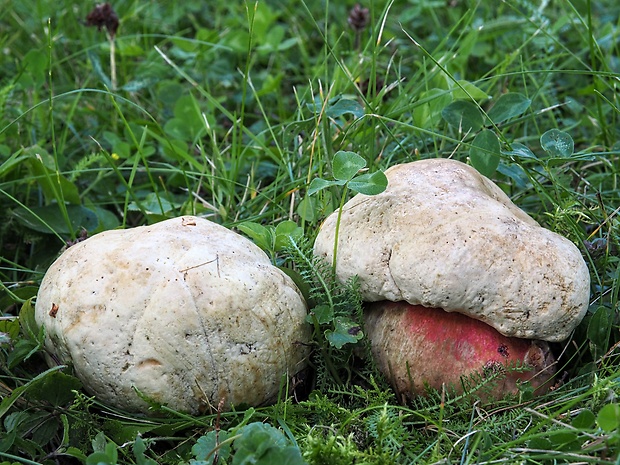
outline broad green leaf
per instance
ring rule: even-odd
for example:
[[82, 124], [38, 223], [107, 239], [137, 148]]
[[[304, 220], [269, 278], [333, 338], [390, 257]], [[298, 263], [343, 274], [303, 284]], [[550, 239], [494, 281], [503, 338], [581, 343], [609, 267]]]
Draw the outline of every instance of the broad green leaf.
[[520, 189], [526, 189], [530, 182], [530, 180], [522, 167], [517, 164], [512, 164], [508, 165], [501, 163], [498, 167], [497, 171], [503, 175], [513, 180], [516, 186]]
[[372, 173], [367, 173], [354, 177], [348, 184], [349, 189], [355, 192], [367, 195], [376, 195], [382, 193], [387, 187], [388, 181], [385, 175], [382, 171], [377, 171]]
[[105, 452], [107, 456], [111, 459], [112, 463], [116, 464], [118, 460], [118, 452], [117, 445], [113, 442], [111, 441], [106, 444], [104, 452]]
[[257, 98], [262, 96], [271, 94], [280, 90], [283, 77], [284, 77], [282, 73], [275, 75], [269, 74], [262, 83], [261, 89], [257, 91], [256, 96]]
[[41, 332], [36, 322], [35, 315], [35, 308], [32, 302], [32, 298], [23, 303], [19, 313], [19, 323], [23, 334], [28, 338], [33, 340], [37, 340]]
[[620, 405], [616, 403], [612, 403], [604, 406], [599, 412], [597, 416], [596, 422], [599, 427], [606, 432], [610, 432], [614, 431], [618, 429], [620, 425]]
[[539, 437], [535, 437], [527, 441], [528, 448], [538, 450], [553, 450], [553, 447], [551, 443], [547, 438]]
[[13, 368], [26, 360], [27, 360], [41, 349], [42, 344], [36, 340], [23, 338], [18, 340], [14, 345], [13, 349], [8, 355], [6, 363], [9, 368]]
[[0, 345], [14, 341], [18, 337], [20, 330], [20, 325], [17, 319], [9, 319], [5, 320], [0, 320]]
[[319, 191], [327, 188], [333, 186], [338, 185], [342, 186], [347, 182], [344, 180], [337, 180], [333, 181], [327, 180], [320, 178], [314, 178], [311, 182], [308, 188], [307, 193], [308, 195], [312, 195]]
[[95, 437], [91, 440], [91, 445], [93, 449], [94, 452], [104, 452], [107, 444], [105, 433], [103, 431], [99, 431]]
[[273, 227], [266, 227], [260, 224], [253, 222], [244, 222], [237, 225], [237, 228], [252, 239], [257, 246], [264, 250], [272, 250], [275, 239]]
[[326, 324], [332, 321], [334, 316], [333, 308], [329, 305], [323, 304], [324, 305], [319, 305], [312, 309], [312, 312], [308, 315], [306, 319], [309, 323], [313, 323], [315, 318], [319, 324]]
[[317, 218], [316, 209], [317, 207], [316, 198], [307, 195], [300, 201], [297, 207], [296, 212], [303, 221], [310, 222], [314, 222]]
[[442, 110], [442, 116], [446, 121], [447, 123], [465, 133], [472, 131], [477, 131], [482, 128], [484, 122], [482, 114], [476, 105], [469, 101], [463, 100], [456, 100]]
[[536, 155], [526, 146], [520, 143], [514, 142], [516, 143], [512, 143], [512, 149], [509, 151], [504, 151], [503, 154], [511, 156], [516, 158], [529, 159], [537, 159]]
[[226, 461], [230, 455], [231, 451], [231, 446], [230, 442], [226, 442], [229, 438], [230, 434], [228, 431], [222, 430], [218, 432], [212, 431], [203, 436], [198, 439], [192, 448], [192, 453], [201, 465], [211, 465], [213, 462], [216, 455], [215, 453], [217, 449], [217, 455], [220, 460]]
[[574, 142], [572, 138], [568, 133], [555, 129], [551, 129], [543, 134], [540, 139], [542, 148], [552, 157], [567, 158], [571, 156], [574, 152]]
[[303, 460], [299, 448], [291, 444], [281, 431], [268, 424], [259, 422], [255, 422], [242, 427], [237, 433], [242, 435], [234, 441], [233, 446], [235, 451], [231, 465], [270, 465], [275, 464], [298, 465], [304, 465], [307, 463]]
[[284, 27], [280, 25], [276, 25], [258, 39], [263, 43], [256, 48], [262, 54], [267, 54], [286, 50], [298, 42], [298, 38], [293, 38], [285, 39], [286, 31]]
[[488, 94], [487, 94], [471, 82], [464, 80], [459, 80], [458, 82], [459, 86], [455, 85], [452, 90], [452, 97], [454, 100], [465, 99], [473, 99], [477, 101], [485, 100], [489, 98]]
[[54, 163], [52, 157], [42, 148], [37, 146], [27, 149], [30, 157], [27, 163], [34, 178], [41, 188], [46, 199], [47, 203], [56, 202], [68, 202], [72, 204], [78, 204], [81, 202], [77, 186], [62, 175], [53, 167]]
[[600, 305], [592, 315], [588, 324], [587, 330], [587, 334], [592, 354], [595, 359], [607, 351], [609, 343], [609, 338], [613, 321], [612, 311], [606, 307]]
[[133, 200], [128, 206], [128, 210], [133, 211], [142, 211], [147, 214], [152, 215], [164, 215], [170, 212], [177, 210], [181, 207], [182, 203], [171, 200], [165, 197], [160, 193], [156, 192], [151, 192], [146, 195], [144, 199], [140, 201], [140, 205]]
[[312, 102], [308, 102], [307, 101], [306, 106], [308, 109], [316, 114], [320, 113], [323, 107], [323, 102], [320, 95], [316, 95], [313, 100]]
[[[14, 444], [17, 437], [17, 430], [9, 430], [7, 427], [7, 433], [0, 434], [0, 452], [5, 452], [9, 450]], [[14, 463], [8, 462], [0, 462], [0, 465], [19, 465], [19, 462], [12, 462]]]
[[495, 133], [489, 130], [483, 130], [475, 137], [470, 148], [469, 155], [473, 167], [485, 176], [492, 177], [499, 165], [500, 159], [500, 143]]
[[18, 340], [10, 354], [7, 360], [7, 364], [11, 368], [29, 358], [40, 350], [44, 342], [45, 332], [43, 327], [38, 327], [35, 318], [35, 308], [32, 303], [32, 299], [28, 299], [21, 307], [19, 315], [19, 322], [21, 333], [25, 336]]
[[565, 429], [550, 432], [549, 438], [553, 446], [553, 450], [566, 450], [565, 446], [570, 444], [575, 443], [578, 437], [576, 432]]
[[47, 370], [41, 373], [29, 381], [25, 384], [14, 389], [13, 390], [10, 395], [4, 397], [0, 403], [0, 419], [4, 416], [18, 399], [43, 380], [44, 378], [52, 373], [67, 368], [63, 365], [58, 365]]
[[328, 105], [326, 112], [327, 116], [334, 118], [339, 117], [345, 114], [352, 114], [355, 118], [359, 118], [365, 115], [364, 108], [357, 100], [341, 98], [336, 101], [333, 105]]
[[106, 436], [112, 440], [115, 444], [123, 444], [134, 440], [136, 436], [146, 434], [156, 429], [163, 434], [166, 428], [162, 429], [162, 425], [158, 425], [149, 422], [143, 423], [138, 422], [138, 423], [127, 421], [111, 419], [107, 419], [105, 426]]
[[51, 172], [55, 173], [57, 167], [57, 163], [55, 158], [44, 148], [36, 144], [31, 146], [24, 149], [24, 153], [28, 155], [32, 159], [36, 160]]
[[299, 226], [295, 222], [290, 220], [279, 222], [275, 229], [276, 235], [286, 235], [288, 236], [293, 235], [297, 237], [299, 232], [303, 232]]
[[10, 432], [15, 431], [20, 429], [22, 425], [26, 423], [30, 417], [30, 413], [25, 410], [19, 410], [13, 412], [9, 414], [4, 418], [3, 425], [5, 431]]
[[61, 235], [68, 236], [84, 228], [88, 231], [95, 231], [99, 226], [99, 219], [94, 211], [80, 205], [67, 205], [66, 207], [71, 225], [70, 228], [62, 216], [58, 205], [53, 204], [48, 206], [36, 207], [27, 210], [22, 208], [16, 208], [13, 213], [20, 223], [24, 226], [38, 232], [49, 233], [55, 232]]
[[31, 423], [33, 423], [30, 429], [32, 433], [31, 440], [37, 444], [48, 444], [57, 434], [61, 425], [58, 417], [52, 416], [50, 417], [48, 413], [42, 411], [32, 415]]
[[49, 65], [49, 55], [43, 50], [33, 49], [28, 51], [21, 61], [21, 66], [23, 67], [24, 71], [19, 78], [18, 82], [22, 85], [28, 87], [40, 87], [44, 85], [48, 76], [47, 72]]
[[138, 435], [135, 440], [133, 449], [136, 460], [137, 465], [158, 465], [156, 461], [152, 459], [146, 457], [145, 453], [146, 449], [146, 445], [143, 439]]
[[174, 118], [170, 119], [164, 126], [164, 132], [174, 138], [190, 142], [192, 142], [206, 133], [207, 129], [207, 123], [204, 118], [207, 118], [210, 125], [215, 123], [210, 111], [205, 111], [204, 104], [197, 102], [192, 94], [181, 96], [176, 102], [174, 106]]
[[341, 317], [339, 317], [334, 320], [334, 330], [329, 330], [325, 331], [326, 338], [333, 347], [340, 349], [347, 343], [355, 343], [363, 337], [363, 333], [360, 326], [356, 323], [348, 319]]
[[257, 6], [251, 19], [252, 23], [252, 32], [257, 42], [263, 41], [265, 36], [278, 25], [274, 23], [278, 17], [277, 9], [275, 10], [267, 4], [260, 2]]
[[185, 93], [185, 89], [180, 83], [175, 80], [162, 80], [158, 82], [155, 90], [157, 98], [163, 103], [168, 106], [173, 106], [176, 101]]
[[191, 126], [188, 126], [182, 119], [178, 118], [170, 118], [164, 125], [164, 133], [174, 140], [179, 140], [184, 141], [187, 145], [187, 142], [193, 141], [193, 137], [194, 133], [191, 130]]
[[[105, 209], [93, 204], [91, 200], [85, 198], [84, 208], [95, 213], [97, 220], [97, 225], [93, 229], [89, 229], [83, 226], [90, 234], [118, 228], [120, 224], [119, 219], [114, 213], [107, 209]], [[88, 219], [92, 219], [89, 214]]]
[[331, 99], [324, 105], [324, 102], [318, 94], [311, 103], [307, 103], [306, 106], [315, 113], [318, 114], [324, 109], [327, 116], [334, 118], [347, 114], [351, 114], [356, 118], [360, 118], [365, 114], [363, 106], [356, 100], [349, 99], [338, 96]]
[[52, 406], [59, 407], [65, 406], [74, 400], [75, 395], [72, 391], [80, 390], [83, 384], [76, 377], [60, 372], [54, 372], [49, 375], [38, 384], [32, 388], [27, 397], [33, 399], [49, 402]]
[[[0, 308], [6, 308], [14, 304], [16, 300], [12, 297], [15, 296], [22, 301], [22, 302], [37, 296], [39, 285], [25, 285], [10, 289], [12, 293], [0, 293]], [[0, 326], [1, 329], [1, 323]]]
[[[167, 141], [162, 139], [163, 142], [160, 148], [162, 151], [164, 156], [169, 158], [172, 161], [184, 163], [185, 162], [193, 163], [191, 156], [188, 152], [188, 147], [186, 142], [178, 139], [174, 139], [168, 138]], [[122, 158], [121, 154], [118, 155]]]
[[574, 428], [581, 429], [589, 429], [595, 424], [596, 418], [593, 412], [587, 409], [582, 411], [572, 420], [571, 424]]
[[86, 462], [87, 457], [84, 453], [83, 451], [76, 447], [72, 446], [71, 446], [66, 449], [65, 454], [65, 455], [76, 458], [84, 463]]
[[[128, 143], [115, 132], [111, 131], [103, 131], [104, 139], [111, 147], [111, 153], [113, 160], [117, 155], [119, 159], [128, 159], [132, 154], [132, 146]], [[184, 147], [188, 146], [185, 142]], [[166, 145], [164, 145], [164, 150], [166, 149]]]
[[358, 172], [366, 166], [366, 160], [355, 152], [345, 151], [339, 151], [334, 156], [332, 168], [334, 179], [342, 181], [348, 181], [355, 177]]
[[236, 53], [247, 53], [248, 46], [250, 39], [250, 34], [245, 30], [241, 28], [233, 28], [230, 32], [224, 35], [219, 45], [229, 49]]
[[518, 93], [507, 93], [500, 96], [491, 109], [487, 113], [490, 119], [496, 124], [498, 124], [509, 119], [522, 114], [531, 106], [531, 100], [527, 98], [522, 94]]
[[21, 149], [14, 153], [0, 164], [0, 179], [4, 177], [11, 171], [22, 163], [30, 158], [30, 155], [26, 154], [25, 155]]
[[85, 464], [88, 465], [118, 465], [116, 461], [112, 457], [108, 456], [105, 452], [94, 452], [87, 457]]
[[451, 96], [444, 89], [429, 89], [431, 90], [421, 93], [418, 102], [412, 112], [414, 119], [416, 125], [424, 129], [427, 129], [436, 125], [442, 119], [442, 109], [446, 107], [452, 100]]
[[275, 238], [274, 247], [277, 252], [281, 251], [285, 248], [290, 246], [291, 239], [296, 240], [300, 240], [303, 236], [303, 229], [297, 225], [294, 221], [283, 221], [278, 224], [275, 229]]
[[134, 41], [126, 41], [122, 40], [117, 42], [117, 50], [120, 55], [124, 57], [140, 57], [145, 55], [145, 50], [139, 45]]

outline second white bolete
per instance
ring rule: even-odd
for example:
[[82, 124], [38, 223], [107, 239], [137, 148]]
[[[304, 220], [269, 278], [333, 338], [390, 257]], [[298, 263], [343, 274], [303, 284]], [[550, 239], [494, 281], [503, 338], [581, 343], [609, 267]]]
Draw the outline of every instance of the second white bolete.
[[[579, 250], [571, 241], [543, 227], [513, 203], [499, 187], [467, 164], [447, 159], [430, 159], [394, 166], [387, 170], [388, 188], [377, 196], [357, 195], [344, 205], [337, 244], [336, 275], [342, 282], [358, 275], [362, 295], [365, 301], [405, 301], [412, 304], [462, 313], [488, 324], [506, 336], [555, 342], [565, 340], [582, 319], [588, 307], [590, 281], [588, 269]], [[337, 217], [337, 211], [325, 220], [315, 242], [315, 254], [332, 263]]]

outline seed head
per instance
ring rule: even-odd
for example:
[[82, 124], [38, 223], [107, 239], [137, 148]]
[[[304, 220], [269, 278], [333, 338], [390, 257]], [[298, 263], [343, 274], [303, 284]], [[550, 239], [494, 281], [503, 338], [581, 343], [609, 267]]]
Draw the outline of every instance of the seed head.
[[350, 11], [348, 18], [348, 23], [352, 29], [358, 32], [364, 29], [368, 25], [369, 21], [369, 8], [362, 8], [360, 4], [356, 4]]
[[97, 4], [90, 13], [86, 16], [86, 26], [96, 26], [100, 32], [105, 27], [112, 38], [114, 37], [117, 31], [119, 24], [119, 20], [118, 16], [112, 7], [110, 3], [104, 3], [100, 4]]

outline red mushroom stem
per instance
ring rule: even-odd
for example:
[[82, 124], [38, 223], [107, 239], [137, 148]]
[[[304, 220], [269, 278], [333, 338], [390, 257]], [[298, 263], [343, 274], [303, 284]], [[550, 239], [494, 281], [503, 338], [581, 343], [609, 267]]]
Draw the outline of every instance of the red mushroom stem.
[[518, 394], [520, 383], [529, 382], [537, 395], [548, 391], [551, 378], [555, 372], [555, 360], [546, 342], [504, 336], [487, 324], [459, 313], [410, 305], [405, 302], [395, 302], [381, 301], [368, 306], [365, 318], [365, 330], [370, 340], [373, 355], [379, 367], [388, 378], [400, 396], [407, 398], [426, 394], [428, 387], [441, 390], [444, 386], [459, 394], [477, 386], [467, 386], [466, 379], [489, 379], [493, 384], [493, 390], [486, 389], [478, 396], [484, 399], [498, 399], [510, 394]]

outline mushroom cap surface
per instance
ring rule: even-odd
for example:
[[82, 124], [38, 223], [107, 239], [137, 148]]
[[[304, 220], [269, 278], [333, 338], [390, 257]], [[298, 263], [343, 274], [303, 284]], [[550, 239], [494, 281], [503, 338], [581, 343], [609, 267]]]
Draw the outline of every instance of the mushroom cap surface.
[[103, 232], [70, 247], [55, 261], [45, 275], [37, 297], [35, 311], [36, 321], [46, 329], [46, 347], [59, 362], [71, 364], [87, 390], [103, 401], [126, 410], [148, 412], [148, 405], [136, 392], [176, 410], [197, 414], [213, 408], [244, 404], [256, 406], [274, 400], [286, 380], [305, 368], [310, 330], [304, 320], [307, 312], [305, 301], [291, 279], [271, 263], [267, 255], [249, 240], [217, 224], [196, 217], [184, 216], [137, 228]]
[[[565, 340], [582, 319], [588, 307], [590, 280], [588, 269], [578, 248], [566, 238], [544, 228], [514, 204], [500, 188], [467, 164], [447, 159], [430, 159], [394, 166], [385, 171], [389, 187], [377, 196], [356, 195], [343, 206], [337, 251], [336, 272], [338, 279], [344, 281], [358, 275], [362, 297], [367, 301], [390, 300], [459, 312], [487, 323], [506, 336], [553, 341]], [[332, 262], [338, 211], [334, 212], [323, 224], [315, 242], [314, 250], [316, 255]]]

